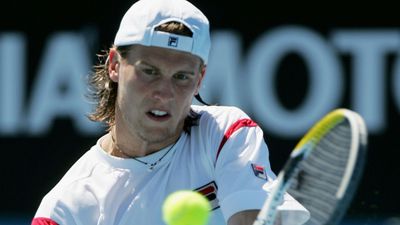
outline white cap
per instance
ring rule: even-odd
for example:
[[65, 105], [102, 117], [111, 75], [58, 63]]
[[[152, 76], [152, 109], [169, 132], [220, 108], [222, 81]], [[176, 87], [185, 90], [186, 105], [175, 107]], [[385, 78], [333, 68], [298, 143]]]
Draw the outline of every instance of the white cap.
[[[206, 65], [211, 45], [210, 41], [209, 22], [205, 15], [197, 8], [189, 2], [185, 0], [140, 0], [131, 6], [122, 19], [120, 26], [113, 43], [117, 46], [124, 46], [134, 44], [139, 44], [147, 46], [154, 46], [168, 48], [188, 52], [198, 56], [203, 60]], [[172, 21], [180, 22], [189, 28], [193, 33], [193, 37], [178, 35], [160, 31], [156, 31], [155, 28], [160, 25]]]

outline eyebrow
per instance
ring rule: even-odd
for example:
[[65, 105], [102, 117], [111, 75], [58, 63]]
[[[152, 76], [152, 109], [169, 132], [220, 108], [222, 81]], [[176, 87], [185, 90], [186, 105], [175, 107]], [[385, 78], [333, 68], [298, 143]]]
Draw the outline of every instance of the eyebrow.
[[[140, 60], [136, 62], [135, 65], [140, 65], [138, 66], [143, 65], [148, 66], [154, 69], [159, 70], [156, 66], [150, 65], [152, 64], [145, 62], [147, 61]], [[183, 73], [188, 74], [194, 76], [195, 74], [195, 72], [193, 71], [189, 71], [181, 70], [177, 72], [179, 73]]]

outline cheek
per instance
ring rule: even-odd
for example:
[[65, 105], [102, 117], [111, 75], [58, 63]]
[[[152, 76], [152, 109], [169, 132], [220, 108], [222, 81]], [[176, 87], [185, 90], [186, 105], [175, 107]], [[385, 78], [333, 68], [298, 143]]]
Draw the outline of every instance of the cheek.
[[197, 86], [194, 84], [191, 85], [183, 87], [178, 87], [176, 93], [176, 97], [180, 98], [184, 101], [190, 101], [190, 103], [192, 98], [193, 98], [197, 91]]
[[195, 93], [193, 89], [191, 89], [191, 90], [187, 92], [183, 95], [180, 96], [182, 96], [180, 100], [181, 104], [181, 106], [183, 109], [184, 113], [188, 113], [192, 104], [192, 103]]
[[137, 90], [137, 87], [135, 87], [135, 84], [127, 79], [120, 79], [119, 85], [118, 88], [118, 95], [119, 103], [125, 107], [131, 108], [129, 107], [135, 105], [135, 103], [140, 96], [140, 91]]
[[147, 89], [143, 82], [139, 79], [134, 70], [132, 66], [125, 66], [125, 67], [121, 69], [121, 71], [120, 86], [123, 92], [122, 94], [126, 94], [130, 95], [133, 93], [140, 93], [146, 90], [148, 90]]
[[185, 89], [187, 89], [186, 92], [188, 92], [188, 95], [192, 95], [192, 96], [196, 94], [199, 90], [201, 86], [201, 79], [202, 81], [201, 77], [199, 77], [195, 78], [190, 84], [189, 83]]

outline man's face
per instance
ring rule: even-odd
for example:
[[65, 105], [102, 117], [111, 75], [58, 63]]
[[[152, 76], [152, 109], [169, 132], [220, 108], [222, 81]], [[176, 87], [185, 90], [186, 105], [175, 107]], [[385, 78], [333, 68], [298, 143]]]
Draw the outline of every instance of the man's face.
[[115, 68], [115, 74], [110, 73], [110, 77], [118, 83], [118, 90], [116, 112], [116, 122], [120, 121], [120, 125], [124, 126], [125, 131], [151, 143], [160, 143], [167, 142], [178, 137], [182, 131], [184, 120], [188, 114], [193, 96], [197, 94], [203, 75], [200, 58], [188, 53], [156, 47], [148, 47], [139, 45], [135, 45], [129, 51], [126, 58], [120, 58], [118, 64]]

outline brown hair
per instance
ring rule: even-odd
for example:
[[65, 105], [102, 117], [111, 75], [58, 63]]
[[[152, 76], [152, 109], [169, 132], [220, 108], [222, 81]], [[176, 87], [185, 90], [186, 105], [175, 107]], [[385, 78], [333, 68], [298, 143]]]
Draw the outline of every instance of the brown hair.
[[[104, 54], [98, 54], [99, 64], [94, 66], [94, 72], [89, 78], [88, 82], [89, 86], [89, 91], [88, 98], [94, 101], [95, 107], [94, 112], [88, 115], [88, 118], [93, 121], [106, 123], [108, 130], [115, 124], [115, 109], [118, 87], [118, 83], [111, 80], [108, 73], [109, 59], [109, 51], [104, 51]], [[174, 22], [168, 22], [157, 27], [154, 29], [157, 30], [192, 37], [193, 34], [191, 30], [181, 23], [172, 21]], [[184, 130], [189, 132], [191, 126], [196, 124], [197, 115], [192, 110], [185, 120]], [[126, 58], [128, 52], [131, 46], [121, 46], [117, 47], [113, 46], [118, 52], [122, 58]]]

